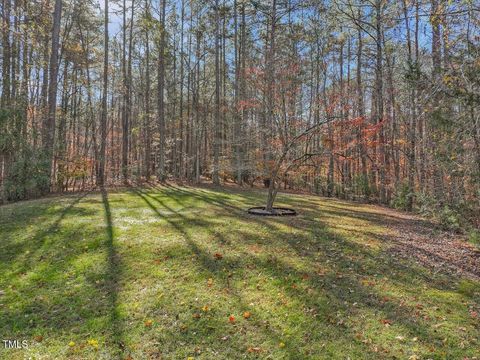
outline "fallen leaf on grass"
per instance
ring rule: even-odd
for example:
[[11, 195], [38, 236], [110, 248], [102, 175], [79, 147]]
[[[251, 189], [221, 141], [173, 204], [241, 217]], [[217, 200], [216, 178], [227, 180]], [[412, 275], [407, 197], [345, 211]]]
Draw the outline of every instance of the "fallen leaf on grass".
[[209, 306], [205, 305], [202, 307], [202, 311], [204, 312], [208, 312], [210, 310]]
[[43, 340], [43, 336], [39, 335], [38, 335], [34, 337], [34, 340], [37, 342], [42, 342]]
[[144, 323], [146, 327], [151, 327], [153, 324], [153, 322], [150, 318], [148, 321], [147, 319]]
[[253, 353], [258, 353], [262, 351], [263, 350], [259, 347], [249, 347], [247, 350], [248, 352]]
[[211, 278], [209, 278], [207, 282], [207, 285], [209, 288], [212, 287], [213, 283], [213, 279]]
[[362, 285], [369, 287], [371, 287], [375, 286], [375, 282], [367, 279], [364, 279], [361, 281]]
[[193, 316], [193, 318], [198, 319], [202, 316], [198, 313], [194, 313]]
[[389, 326], [393, 325], [392, 324], [392, 321], [387, 319], [381, 319], [381, 321], [380, 319], [381, 323], [388, 327]]
[[223, 255], [219, 253], [215, 253], [214, 256], [216, 260], [221, 260], [223, 257]]
[[245, 311], [247, 312], [244, 312], [243, 316], [245, 319], [249, 319], [251, 317], [251, 313], [249, 311]]

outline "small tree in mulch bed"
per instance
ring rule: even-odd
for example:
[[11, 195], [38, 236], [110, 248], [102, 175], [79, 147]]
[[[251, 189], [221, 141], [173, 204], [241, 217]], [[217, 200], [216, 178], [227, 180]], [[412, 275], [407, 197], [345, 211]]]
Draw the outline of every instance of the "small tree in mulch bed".
[[[316, 114], [313, 126], [296, 112], [297, 106], [297, 98], [300, 91], [299, 84], [296, 80], [301, 76], [301, 68], [298, 63], [301, 58], [293, 57], [282, 63], [276, 61], [275, 32], [276, 28], [273, 24], [270, 33], [270, 41], [266, 50], [266, 58], [265, 71], [248, 72], [249, 80], [264, 92], [264, 101], [262, 105], [264, 113], [264, 118], [259, 127], [262, 143], [261, 149], [263, 158], [263, 165], [264, 177], [269, 180], [267, 201], [264, 209], [267, 214], [278, 215], [274, 210], [273, 206], [278, 190], [278, 183], [281, 175], [285, 176], [291, 168], [301, 166], [314, 156], [324, 154], [324, 149], [311, 148], [310, 140], [320, 129], [322, 125], [328, 124], [334, 120], [343, 118], [343, 110], [340, 116], [332, 116], [340, 104], [341, 94], [330, 93], [329, 99], [315, 98]], [[272, 24], [276, 23], [282, 15], [276, 11], [276, 3], [275, 0], [272, 4]], [[321, 106], [324, 105], [324, 112], [320, 113]]]
[[[309, 151], [309, 146], [297, 146], [301, 144], [307, 144], [313, 135], [317, 134], [322, 125], [329, 123], [339, 117], [327, 117], [324, 121], [316, 124], [305, 129], [299, 133], [292, 135], [296, 130], [294, 126], [279, 129], [280, 149], [277, 156], [270, 156], [274, 158], [270, 163], [268, 171], [268, 191], [266, 205], [265, 207], [257, 207], [249, 209], [249, 213], [260, 215], [295, 215], [296, 213], [293, 209], [277, 208], [273, 207], [278, 191], [278, 184], [281, 178], [287, 176], [288, 172], [294, 168], [302, 166], [312, 157], [324, 154], [324, 148], [319, 151]], [[299, 156], [299, 150], [303, 151]]]

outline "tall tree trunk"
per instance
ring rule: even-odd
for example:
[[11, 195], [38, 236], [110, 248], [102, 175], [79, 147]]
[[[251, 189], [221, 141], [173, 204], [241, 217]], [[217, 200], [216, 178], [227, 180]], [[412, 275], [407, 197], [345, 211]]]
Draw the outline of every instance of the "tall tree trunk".
[[53, 174], [53, 165], [55, 130], [56, 109], [57, 99], [58, 75], [59, 41], [62, 6], [62, 0], [56, 0], [53, 15], [52, 42], [49, 66], [48, 106], [48, 113], [44, 123], [42, 140], [43, 148], [47, 163], [45, 171], [45, 175], [49, 177], [48, 188], [42, 189], [44, 193], [50, 191], [50, 184]]
[[160, 33], [159, 46], [158, 69], [158, 75], [157, 79], [158, 85], [158, 96], [157, 100], [158, 104], [158, 129], [160, 138], [159, 143], [159, 162], [157, 172], [157, 176], [160, 181], [164, 181], [166, 179], [165, 166], [165, 111], [164, 97], [165, 77], [165, 33], [166, 29], [165, 28], [166, 0], [161, 0], [160, 11]]
[[[440, 14], [441, 10], [439, 2], [443, 0], [431, 0], [431, 15], [430, 19], [432, 28], [432, 71], [433, 85], [436, 87], [440, 85], [441, 81], [441, 70], [442, 66], [441, 61], [441, 37]], [[443, 180], [442, 172], [439, 165], [436, 161], [432, 161], [433, 173], [433, 191], [436, 198], [439, 202], [443, 200]], [[436, 153], [439, 135], [437, 130], [433, 127], [431, 127], [431, 132], [430, 137], [432, 138], [431, 145], [431, 152]], [[432, 107], [434, 113], [441, 111], [440, 108], [440, 99], [438, 93], [434, 94]]]
[[183, 109], [184, 105], [183, 100], [184, 70], [184, 32], [185, 10], [185, 0], [181, 0], [181, 15], [180, 54], [180, 83], [179, 116], [179, 129], [178, 164], [178, 177], [183, 179], [184, 175], [184, 128]]
[[127, 175], [128, 173], [128, 167], [131, 162], [130, 160], [132, 149], [135, 149], [131, 129], [133, 128], [132, 103], [132, 55], [133, 49], [132, 47], [133, 37], [134, 17], [135, 1], [131, 0], [131, 9], [130, 24], [129, 33], [128, 56], [127, 68], [126, 87], [126, 145], [126, 162]]
[[2, 68], [2, 95], [0, 99], [0, 103], [1, 107], [5, 107], [9, 103], [10, 99], [10, 87], [11, 57], [10, 34], [10, 18], [11, 0], [3, 0], [2, 27], [2, 45], [3, 49]]
[[122, 63], [122, 73], [123, 77], [122, 90], [123, 97], [122, 106], [122, 167], [121, 165], [122, 173], [122, 178], [124, 183], [128, 183], [128, 162], [129, 130], [128, 105], [128, 86], [127, 63], [127, 57], [126, 53], [127, 45], [127, 26], [126, 15], [127, 11], [126, 6], [126, 0], [123, 0], [123, 26]]
[[[200, 134], [201, 130], [200, 121], [200, 57], [200, 51], [202, 35], [201, 31], [197, 28], [196, 35], [196, 48], [195, 52], [196, 64], [194, 70], [194, 80], [193, 103], [195, 114], [194, 124], [192, 129], [194, 173], [194, 181], [199, 184], [200, 180]], [[200, 16], [198, 19], [198, 23], [200, 23]]]
[[[145, 128], [146, 134], [145, 155], [145, 165], [144, 174], [147, 181], [149, 180], [151, 173], [151, 125], [150, 102], [150, 85], [151, 87], [150, 78], [150, 55], [149, 32], [149, 25], [147, 25], [145, 32], [145, 43], [146, 51], [145, 55], [146, 59], [146, 72], [145, 76], [146, 80], [145, 101]], [[151, 17], [149, 5], [150, 0], [146, 0], [145, 9], [147, 17]]]
[[[362, 119], [362, 123], [365, 121], [365, 111], [363, 87], [362, 78], [362, 68], [363, 40], [362, 31], [360, 27], [358, 27], [357, 32], [357, 67], [356, 71], [357, 89], [357, 106], [358, 116]], [[367, 166], [367, 156], [366, 149], [363, 137], [362, 131], [364, 127], [362, 124], [357, 131], [357, 140], [359, 144], [359, 153], [361, 161], [361, 168], [362, 172], [361, 179], [361, 183], [363, 187], [362, 191], [364, 196], [367, 198], [369, 195], [369, 188], [368, 179], [369, 181]], [[359, 11], [359, 18], [360, 16], [360, 9]]]
[[215, 185], [220, 185], [219, 174], [219, 165], [220, 139], [221, 134], [220, 129], [221, 124], [220, 119], [220, 76], [219, 61], [220, 63], [219, 54], [220, 41], [219, 26], [220, 19], [219, 16], [219, 1], [215, 0], [215, 118], [214, 125], [213, 162], [213, 167], [212, 180]]
[[61, 115], [59, 119], [57, 142], [56, 150], [56, 157], [58, 165], [57, 171], [56, 186], [57, 190], [62, 191], [64, 190], [65, 180], [65, 174], [66, 152], [66, 128], [68, 108], [69, 101], [68, 90], [68, 76], [69, 66], [68, 61], [65, 61], [63, 72], [63, 83], [61, 97]]
[[409, 124], [408, 139], [409, 143], [408, 150], [408, 168], [407, 173], [408, 179], [409, 195], [407, 201], [407, 210], [412, 211], [413, 207], [414, 198], [413, 194], [415, 185], [415, 141], [416, 119], [416, 110], [414, 84], [413, 76], [414, 76], [416, 69], [416, 64], [414, 64], [412, 54], [412, 48], [409, 18], [406, 0], [403, 0], [403, 6], [407, 39], [407, 49], [409, 72], [410, 83], [409, 98]]
[[[383, 94], [383, 50], [382, 46], [383, 30], [383, 0], [376, 0], [376, 56], [375, 77], [376, 75], [375, 85], [376, 97], [375, 95], [376, 105], [376, 117], [375, 122], [378, 123], [383, 122], [384, 111]], [[385, 203], [386, 196], [385, 187], [386, 183], [385, 168], [385, 158], [384, 135], [384, 126], [381, 125], [379, 137], [379, 161], [379, 168], [380, 182], [379, 186], [380, 190], [380, 202]]]
[[265, 75], [267, 93], [266, 96], [266, 122], [261, 130], [262, 132], [261, 136], [263, 141], [262, 150], [264, 153], [264, 167], [268, 169], [267, 173], [271, 183], [272, 182], [273, 170], [271, 167], [270, 163], [273, 157], [272, 145], [270, 141], [273, 134], [273, 129], [275, 118], [275, 97], [276, 93], [275, 84], [276, 63], [275, 59], [276, 53], [276, 39], [277, 5], [277, 0], [272, 0], [271, 10], [269, 16], [269, 42], [266, 49], [266, 63]]
[[240, 72], [238, 34], [238, 25], [237, 6], [238, 8], [237, 0], [235, 0], [233, 5], [234, 9], [234, 64], [235, 68], [234, 87], [234, 133], [233, 140], [234, 138], [235, 162], [234, 167], [237, 184], [242, 185], [242, 176], [241, 153], [241, 146], [240, 129], [241, 125], [240, 123], [241, 119], [239, 115], [240, 115], [239, 102], [239, 77]]
[[[239, 84], [239, 101], [244, 101], [246, 96], [246, 81], [245, 77], [246, 63], [246, 22], [245, 9], [245, 5], [242, 1], [241, 13], [240, 36], [241, 36], [240, 45], [240, 50], [239, 55], [240, 59]], [[245, 154], [249, 153], [246, 151], [245, 141], [245, 137], [244, 128], [247, 121], [247, 111], [243, 105], [241, 111], [239, 122], [239, 133], [238, 135], [241, 142], [240, 149], [240, 166], [243, 170], [245, 163]]]
[[99, 164], [97, 180], [97, 185], [101, 187], [104, 186], [105, 180], [105, 168], [106, 152], [107, 130], [107, 107], [108, 85], [108, 54], [109, 48], [108, 19], [108, 0], [105, 0], [104, 3], [104, 53], [103, 76], [102, 112], [101, 114], [100, 129], [100, 145]]
[[19, 52], [20, 44], [20, 37], [15, 34], [20, 34], [19, 23], [19, 8], [18, 4], [20, 0], [14, 0], [13, 17], [13, 35], [11, 45], [11, 93], [12, 102], [15, 107], [18, 101], [18, 72], [20, 60], [20, 50]]

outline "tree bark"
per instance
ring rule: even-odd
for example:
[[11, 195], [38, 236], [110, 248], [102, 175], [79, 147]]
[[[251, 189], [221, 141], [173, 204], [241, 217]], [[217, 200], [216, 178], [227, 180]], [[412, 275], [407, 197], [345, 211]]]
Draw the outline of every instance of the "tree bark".
[[[362, 78], [362, 68], [363, 40], [362, 31], [360, 27], [358, 27], [357, 32], [357, 67], [356, 71], [357, 103], [357, 109], [358, 115], [362, 120], [362, 122], [365, 121], [365, 111], [364, 98]], [[361, 177], [362, 179], [361, 183], [364, 185], [363, 194], [367, 199], [369, 195], [368, 187], [369, 188], [368, 180], [367, 157], [362, 131], [364, 127], [362, 123], [357, 131], [357, 140], [359, 144], [359, 153], [361, 161], [361, 169], [362, 173]], [[359, 17], [360, 15], [360, 9], [359, 11]]]
[[164, 97], [165, 77], [165, 33], [166, 29], [165, 28], [166, 0], [162, 0], [160, 6], [160, 33], [159, 46], [158, 69], [158, 75], [157, 79], [158, 85], [158, 96], [157, 100], [158, 104], [158, 129], [160, 138], [159, 141], [159, 160], [157, 172], [158, 181], [163, 181], [166, 179], [165, 166], [165, 109]]
[[220, 41], [219, 26], [220, 19], [219, 16], [219, 1], [215, 0], [215, 113], [214, 132], [213, 155], [213, 168], [212, 179], [214, 185], [220, 185], [219, 174], [219, 163], [220, 141], [221, 132], [220, 131], [221, 122], [220, 121], [220, 74], [219, 61], [220, 63], [219, 54]]
[[126, 4], [126, 0], [123, 0], [123, 27], [122, 64], [123, 85], [122, 88], [123, 99], [122, 106], [122, 173], [122, 178], [124, 183], [128, 183], [128, 163], [129, 131], [128, 104], [128, 86], [127, 63], [127, 53], [126, 55], [127, 42], [126, 37], [127, 31], [126, 12], [127, 14]]
[[55, 130], [56, 109], [57, 99], [58, 75], [59, 40], [62, 8], [62, 0], [56, 0], [53, 15], [52, 41], [49, 65], [48, 107], [48, 114], [45, 120], [42, 140], [43, 148], [47, 163], [45, 171], [45, 175], [49, 177], [48, 188], [42, 189], [44, 193], [50, 191], [50, 185], [53, 173], [53, 166]]
[[107, 130], [107, 107], [108, 85], [108, 54], [109, 48], [108, 19], [108, 0], [105, 0], [104, 3], [104, 53], [103, 76], [102, 112], [101, 114], [100, 129], [100, 145], [99, 164], [97, 180], [97, 185], [101, 187], [105, 185], [105, 166], [106, 152]]
[[3, 22], [2, 27], [2, 40], [3, 54], [2, 63], [2, 95], [0, 99], [0, 103], [1, 107], [5, 107], [9, 103], [10, 99], [10, 85], [11, 57], [10, 34], [10, 14], [11, 4], [10, 0], [3, 0], [3, 9], [2, 18]]
[[[145, 155], [145, 167], [144, 172], [147, 182], [150, 178], [151, 174], [151, 125], [150, 102], [150, 85], [151, 87], [150, 78], [150, 55], [149, 32], [149, 25], [147, 23], [145, 33], [145, 47], [146, 51], [145, 55], [146, 65], [146, 72], [145, 76], [146, 80], [145, 99], [145, 130], [146, 134]], [[151, 15], [150, 13], [149, 2], [151, 0], [146, 0], [145, 10], [147, 18], [149, 19]]]

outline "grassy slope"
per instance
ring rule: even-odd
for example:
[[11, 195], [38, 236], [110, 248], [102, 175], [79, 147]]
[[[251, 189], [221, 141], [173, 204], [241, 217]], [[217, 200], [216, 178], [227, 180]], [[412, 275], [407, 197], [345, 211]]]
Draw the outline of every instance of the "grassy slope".
[[[301, 214], [295, 218], [260, 218], [247, 215], [244, 208], [263, 203], [264, 193], [185, 188], [135, 190], [83, 196], [55, 197], [0, 207], [0, 338], [28, 339], [30, 347], [25, 350], [0, 350], [0, 358], [13, 359], [34, 356], [49, 359], [131, 358], [202, 359], [264, 358], [269, 359], [355, 359], [416, 358], [453, 359], [480, 356], [480, 324], [468, 313], [469, 306], [479, 306], [478, 284], [452, 279], [395, 259], [386, 254], [382, 237], [387, 231], [380, 208], [315, 197], [282, 195], [277, 203], [298, 208]], [[251, 312], [250, 318], [243, 319], [244, 312]], [[229, 315], [234, 315], [235, 323], [229, 322]], [[215, 259], [215, 253], [221, 254], [223, 259]]]

